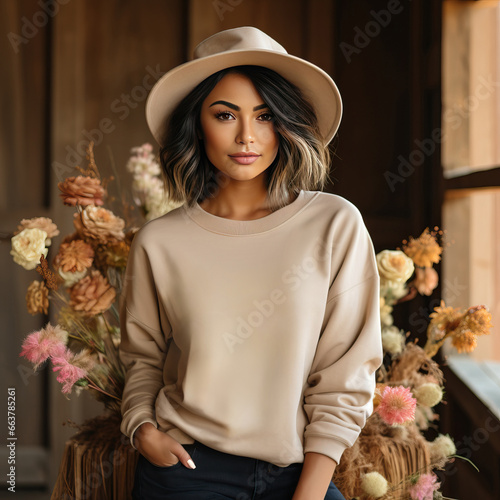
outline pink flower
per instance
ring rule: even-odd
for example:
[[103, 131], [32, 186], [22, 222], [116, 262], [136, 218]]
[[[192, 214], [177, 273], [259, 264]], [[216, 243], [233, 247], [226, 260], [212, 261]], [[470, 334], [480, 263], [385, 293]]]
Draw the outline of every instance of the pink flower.
[[35, 365], [34, 368], [36, 370], [40, 364], [46, 361], [49, 357], [60, 356], [66, 348], [65, 344], [68, 334], [57, 325], [54, 327], [49, 324], [44, 329], [35, 332], [27, 336], [22, 345], [22, 350], [19, 356], [23, 356]]
[[87, 371], [84, 369], [72, 364], [75, 356], [69, 349], [67, 349], [58, 356], [52, 357], [53, 369], [54, 372], [59, 371], [56, 380], [63, 385], [62, 392], [65, 393], [70, 393], [74, 384], [79, 380], [83, 378], [87, 375]]
[[439, 279], [438, 275], [434, 268], [430, 267], [421, 268], [417, 267], [415, 270], [416, 275], [413, 284], [417, 290], [421, 295], [425, 295], [430, 296], [435, 288], [437, 287]]
[[396, 387], [387, 387], [383, 390], [381, 401], [376, 410], [384, 421], [390, 425], [394, 425], [403, 424], [408, 422], [414, 420], [417, 401], [412, 395], [410, 389], [402, 386]]
[[409, 488], [410, 497], [414, 500], [433, 500], [433, 492], [439, 488], [440, 484], [441, 483], [437, 483], [437, 478], [435, 474], [430, 473], [420, 475], [418, 482]]

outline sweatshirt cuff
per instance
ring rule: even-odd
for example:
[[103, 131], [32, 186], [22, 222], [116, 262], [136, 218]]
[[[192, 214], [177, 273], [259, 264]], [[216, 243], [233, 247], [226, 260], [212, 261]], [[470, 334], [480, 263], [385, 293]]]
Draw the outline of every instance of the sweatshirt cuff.
[[351, 446], [351, 445], [338, 440], [329, 436], [321, 435], [310, 435], [305, 438], [304, 453], [311, 452], [319, 453], [327, 456], [332, 459], [338, 464], [340, 463], [340, 459], [344, 451]]
[[153, 424], [158, 429], [158, 424], [154, 418], [152, 418], [149, 411], [140, 411], [131, 418], [122, 418], [121, 426], [120, 429], [123, 434], [129, 437], [131, 446], [138, 451], [134, 443], [134, 434], [137, 429], [144, 423], [149, 422]]

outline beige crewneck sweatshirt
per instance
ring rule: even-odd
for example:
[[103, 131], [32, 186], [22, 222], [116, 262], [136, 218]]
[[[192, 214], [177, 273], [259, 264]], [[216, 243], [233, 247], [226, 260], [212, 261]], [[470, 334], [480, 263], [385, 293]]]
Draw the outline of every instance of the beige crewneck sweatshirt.
[[211, 215], [199, 206], [184, 205], [144, 225], [136, 235], [130, 252], [122, 301], [120, 358], [128, 369], [123, 396], [121, 431], [132, 439], [139, 425], [147, 421], [185, 445], [197, 440], [208, 446], [227, 453], [261, 459], [282, 467], [303, 460], [305, 452], [323, 453], [338, 462], [344, 450], [353, 444], [373, 409], [374, 375], [382, 360], [379, 308], [379, 281], [373, 247], [359, 211], [347, 200], [329, 193], [302, 190], [292, 203], [260, 219], [239, 221]]

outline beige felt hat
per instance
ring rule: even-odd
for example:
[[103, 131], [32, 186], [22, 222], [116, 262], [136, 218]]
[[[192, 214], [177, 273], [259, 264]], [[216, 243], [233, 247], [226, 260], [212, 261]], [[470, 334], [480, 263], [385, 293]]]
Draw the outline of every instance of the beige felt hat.
[[265, 67], [275, 71], [299, 88], [315, 109], [320, 129], [326, 145], [332, 140], [339, 126], [342, 114], [342, 100], [336, 84], [328, 74], [317, 66], [301, 58], [291, 55], [277, 42], [259, 29], [249, 26], [225, 30], [217, 33], [204, 40], [195, 48], [193, 60], [176, 67], [169, 71], [159, 79], [150, 92], [146, 104], [146, 120], [153, 135], [161, 146], [168, 117], [180, 101], [202, 81], [220, 70], [239, 65], [256, 65]]

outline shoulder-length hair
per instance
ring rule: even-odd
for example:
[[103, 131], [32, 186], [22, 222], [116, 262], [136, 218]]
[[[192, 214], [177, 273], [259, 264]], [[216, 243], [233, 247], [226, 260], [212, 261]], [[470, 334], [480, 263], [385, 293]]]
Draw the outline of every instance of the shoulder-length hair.
[[269, 203], [271, 210], [279, 209], [288, 203], [290, 194], [298, 194], [300, 190], [322, 190], [329, 177], [330, 159], [330, 150], [325, 145], [320, 133], [316, 115], [313, 108], [298, 88], [273, 70], [259, 66], [244, 65], [228, 68], [215, 73], [203, 81], [180, 102], [171, 114], [159, 154], [162, 167], [166, 194], [169, 199], [175, 202], [185, 202], [191, 206], [215, 195], [224, 177], [208, 160], [200, 136], [200, 115], [202, 103], [221, 79], [229, 73], [242, 74], [250, 79], [274, 117], [274, 125], [279, 141], [278, 152], [274, 161], [267, 169], [266, 181]]

